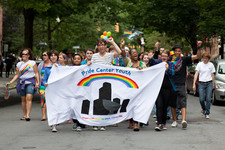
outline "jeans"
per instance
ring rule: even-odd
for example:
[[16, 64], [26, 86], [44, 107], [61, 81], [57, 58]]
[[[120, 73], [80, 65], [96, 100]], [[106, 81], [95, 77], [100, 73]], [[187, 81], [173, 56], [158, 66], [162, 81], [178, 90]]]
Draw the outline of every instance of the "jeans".
[[156, 114], [156, 103], [153, 108], [153, 112], [155, 116]]
[[[202, 109], [203, 110], [205, 111], [205, 115], [209, 115], [210, 113], [211, 98], [212, 94], [213, 84], [212, 82], [208, 82], [206, 83], [199, 83], [199, 98]], [[206, 99], [206, 103], [205, 105], [205, 101]]]
[[21, 96], [26, 96], [28, 94], [34, 95], [35, 89], [34, 90], [34, 86], [31, 82], [31, 84], [27, 84], [26, 83], [25, 88], [23, 91], [21, 88], [20, 93]]
[[167, 108], [167, 117], [171, 117], [171, 107], [169, 105]]

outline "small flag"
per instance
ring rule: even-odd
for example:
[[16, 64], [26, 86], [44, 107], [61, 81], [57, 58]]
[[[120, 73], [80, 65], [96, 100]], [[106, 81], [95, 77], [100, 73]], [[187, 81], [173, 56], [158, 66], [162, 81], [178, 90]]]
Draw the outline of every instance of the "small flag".
[[4, 99], [7, 100], [9, 99], [10, 95], [9, 88], [9, 84], [7, 84], [6, 87], [6, 93]]
[[124, 36], [128, 36], [132, 34], [132, 32], [130, 31], [124, 31]]
[[174, 51], [170, 51], [170, 56], [173, 56], [174, 55]]

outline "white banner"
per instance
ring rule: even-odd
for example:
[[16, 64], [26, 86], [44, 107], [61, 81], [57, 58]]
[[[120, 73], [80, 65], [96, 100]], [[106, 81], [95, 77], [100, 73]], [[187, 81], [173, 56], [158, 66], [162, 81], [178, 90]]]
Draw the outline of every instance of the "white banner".
[[48, 120], [49, 125], [58, 124], [63, 122], [72, 118], [77, 119], [80, 123], [92, 126], [105, 126], [114, 124], [132, 118], [136, 121], [144, 123], [147, 123], [151, 112], [156, 100], [161, 87], [165, 72], [165, 63], [162, 63], [143, 70], [139, 70], [132, 68], [119, 67], [93, 64], [89, 66], [84, 65], [80, 66], [65, 67], [61, 66], [52, 68], [48, 83], [49, 84], [46, 90], [46, 100]]

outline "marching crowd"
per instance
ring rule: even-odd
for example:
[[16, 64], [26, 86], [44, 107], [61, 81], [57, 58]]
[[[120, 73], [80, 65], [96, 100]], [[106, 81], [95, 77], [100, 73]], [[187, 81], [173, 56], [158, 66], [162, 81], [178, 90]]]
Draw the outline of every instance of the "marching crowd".
[[[21, 97], [23, 114], [22, 120], [30, 121], [30, 114], [32, 106], [32, 99], [35, 92], [38, 91], [41, 101], [42, 116], [41, 121], [47, 120], [46, 111], [46, 106], [45, 89], [48, 85], [48, 78], [51, 73], [51, 69], [53, 65], [60, 66], [69, 66], [92, 65], [97, 64], [112, 65], [132, 68], [141, 70], [162, 62], [166, 62], [166, 70], [162, 85], [156, 102], [156, 107], [157, 125], [155, 128], [156, 131], [166, 130], [167, 109], [170, 105], [171, 109], [173, 121], [171, 125], [173, 127], [177, 127], [178, 123], [175, 110], [180, 109], [182, 117], [181, 122], [182, 128], [187, 128], [186, 114], [187, 98], [185, 87], [185, 83], [187, 72], [187, 66], [193, 63], [193, 61], [201, 58], [201, 41], [197, 41], [198, 49], [196, 55], [184, 56], [182, 54], [182, 48], [179, 44], [174, 45], [172, 49], [173, 53], [172, 56], [169, 50], [160, 47], [160, 42], [155, 42], [155, 51], [144, 52], [144, 43], [142, 46], [142, 52], [138, 53], [136, 49], [130, 49], [125, 46], [125, 42], [122, 38], [120, 42], [120, 47], [114, 42], [113, 38], [109, 38], [106, 42], [104, 39], [100, 38], [97, 43], [95, 50], [90, 48], [86, 49], [85, 54], [81, 53], [73, 54], [70, 50], [66, 54], [62, 52], [58, 53], [56, 50], [46, 51], [42, 52], [42, 61], [38, 66], [32, 59], [32, 51], [29, 49], [22, 49], [20, 53], [21, 61], [16, 64], [16, 73], [12, 80], [6, 86], [10, 85], [18, 79], [16, 88]], [[201, 113], [209, 120], [210, 108], [210, 100], [213, 87], [215, 67], [209, 62], [210, 58], [210, 54], [205, 52], [202, 55], [203, 62], [201, 62], [197, 65], [193, 89], [196, 90], [195, 83], [199, 79], [199, 89], [200, 103], [202, 108]], [[140, 123], [130, 118], [128, 128], [132, 129], [135, 131], [139, 131], [139, 126], [143, 126], [143, 123]], [[78, 122], [78, 120], [72, 119], [73, 123], [72, 130], [80, 131], [86, 126]], [[97, 131], [98, 130], [105, 131], [106, 127], [95, 127], [94, 125], [93, 130]], [[52, 132], [57, 132], [57, 125], [51, 126]], [[107, 47], [107, 42], [111, 43], [111, 47]], [[206, 94], [206, 103], [205, 105], [204, 98]], [[118, 126], [116, 123], [112, 126]], [[66, 122], [70, 123], [71, 119]]]

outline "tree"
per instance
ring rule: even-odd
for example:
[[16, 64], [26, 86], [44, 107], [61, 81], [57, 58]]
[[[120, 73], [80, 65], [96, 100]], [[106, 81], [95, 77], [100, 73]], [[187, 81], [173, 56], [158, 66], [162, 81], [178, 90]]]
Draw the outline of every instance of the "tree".
[[47, 11], [50, 7], [49, 1], [47, 0], [6, 0], [2, 1], [3, 6], [7, 7], [9, 9], [16, 11], [18, 14], [22, 12], [24, 17], [24, 47], [31, 48], [32, 50], [33, 46], [33, 24], [35, 16], [38, 13]]
[[191, 0], [141, 0], [143, 1], [138, 1], [138, 3], [132, 3], [135, 5], [141, 6], [137, 12], [141, 12], [139, 17], [135, 14], [130, 13], [133, 21], [137, 28], [138, 27], [147, 28], [151, 27], [154, 30], [156, 30], [162, 33], [165, 32], [168, 36], [181, 38], [184, 37], [191, 46], [195, 53], [196, 53], [197, 47], [196, 40], [197, 42], [197, 36], [199, 32], [199, 29], [198, 24], [200, 20], [200, 11], [199, 6], [195, 1]]
[[[57, 48], [61, 50], [66, 48], [68, 49], [75, 45], [79, 45], [83, 47], [93, 46], [94, 44], [105, 29], [106, 30], [111, 31], [113, 36], [118, 43], [120, 39], [123, 35], [123, 30], [127, 30], [132, 28], [132, 26], [126, 23], [128, 19], [128, 14], [123, 9], [123, 2], [120, 0], [111, 1], [111, 0], [48, 0], [9, 0], [3, 1], [4, 7], [8, 9], [13, 10], [19, 14], [23, 13], [25, 25], [24, 38], [24, 47], [33, 47], [33, 43], [36, 45], [41, 42], [48, 42], [48, 48], [51, 49], [57, 49]], [[116, 22], [120, 22], [120, 33], [114, 33], [114, 26]], [[60, 18], [60, 22], [56, 22], [56, 18]], [[100, 26], [101, 31], [95, 30]]]
[[8, 44], [9, 46], [9, 51], [14, 53], [19, 49], [23, 48], [24, 41], [23, 30], [23, 17], [20, 13], [20, 15], [16, 14], [13, 12], [9, 10], [4, 10], [3, 13], [3, 32], [3, 44]]

